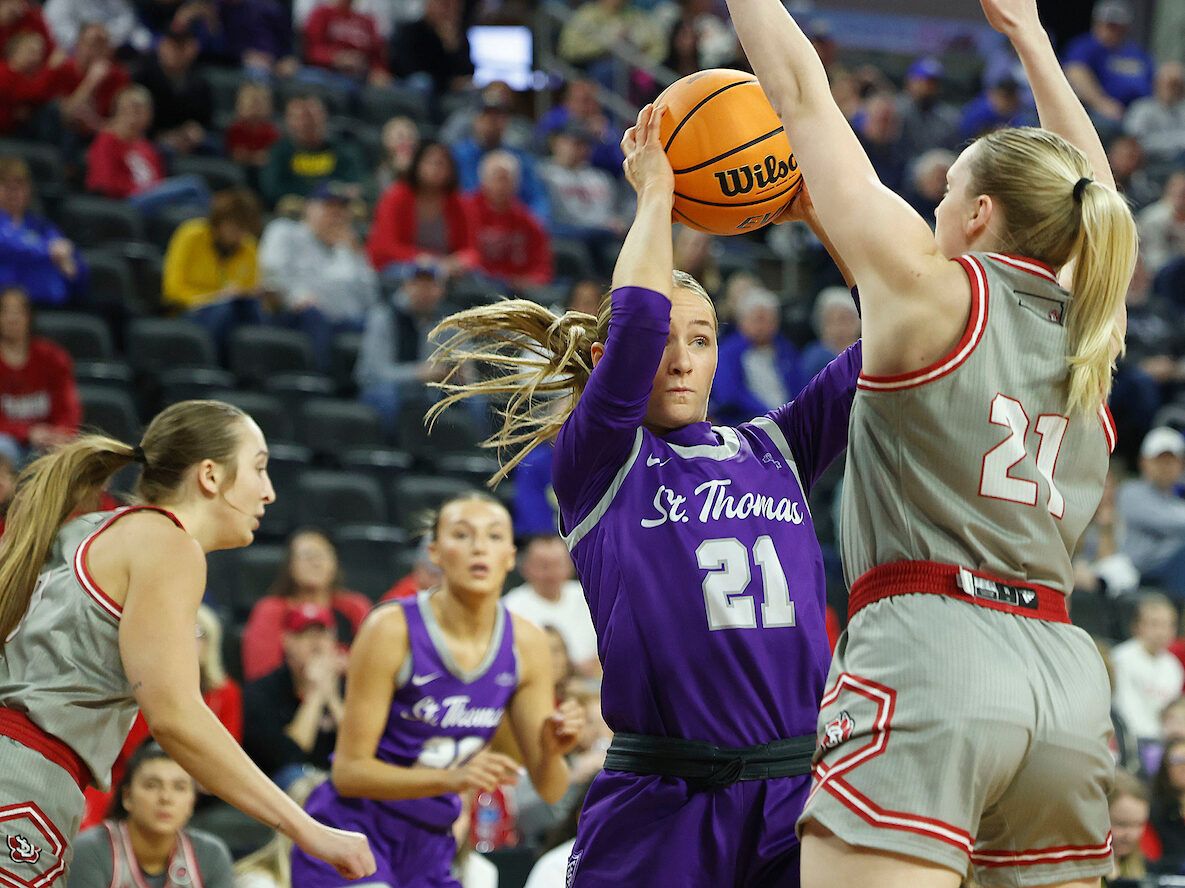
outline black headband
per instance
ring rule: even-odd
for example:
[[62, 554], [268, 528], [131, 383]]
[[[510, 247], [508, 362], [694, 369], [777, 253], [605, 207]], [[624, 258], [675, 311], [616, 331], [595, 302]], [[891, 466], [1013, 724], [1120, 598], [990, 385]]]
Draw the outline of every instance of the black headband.
[[146, 455], [142, 447], [138, 444], [132, 448], [132, 457], [133, 461], [146, 466], [148, 462]]
[[1090, 178], [1084, 177], [1078, 180], [1074, 186], [1073, 191], [1073, 198], [1077, 203], [1081, 204], [1086, 187], [1094, 181]]

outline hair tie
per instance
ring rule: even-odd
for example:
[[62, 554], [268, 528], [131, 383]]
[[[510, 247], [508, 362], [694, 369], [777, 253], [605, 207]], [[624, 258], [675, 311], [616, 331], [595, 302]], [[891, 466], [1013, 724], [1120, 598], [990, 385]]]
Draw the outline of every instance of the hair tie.
[[1073, 191], [1073, 198], [1075, 202], [1081, 204], [1086, 187], [1094, 181], [1090, 178], [1084, 177], [1078, 180], [1074, 186]]
[[148, 462], [145, 452], [141, 446], [138, 444], [133, 446], [132, 451], [132, 457], [133, 461], [142, 465], [147, 466]]

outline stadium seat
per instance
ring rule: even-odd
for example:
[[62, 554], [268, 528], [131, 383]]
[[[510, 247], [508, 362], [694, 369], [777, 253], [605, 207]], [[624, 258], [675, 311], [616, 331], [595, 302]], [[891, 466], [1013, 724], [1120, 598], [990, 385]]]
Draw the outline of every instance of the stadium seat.
[[302, 406], [297, 420], [300, 431], [300, 441], [316, 454], [336, 458], [347, 449], [376, 447], [382, 444], [382, 435], [378, 417], [373, 408], [355, 401], [336, 399], [316, 399], [307, 402]]
[[[436, 466], [442, 474], [463, 480], [475, 487], [486, 488], [488, 479], [499, 470], [500, 464], [497, 458], [488, 452], [481, 453], [455, 453], [442, 455], [437, 461]], [[508, 482], [503, 481], [500, 488]]]
[[385, 524], [359, 524], [342, 526], [333, 532], [333, 539], [347, 587], [361, 592], [376, 601], [399, 579], [397, 557], [408, 544], [408, 532], [402, 528]]
[[328, 529], [342, 524], [373, 523], [385, 523], [387, 519], [385, 502], [379, 484], [367, 476], [347, 472], [326, 470], [309, 470], [302, 474], [295, 495], [297, 499], [296, 518], [299, 526], [316, 526]]
[[360, 97], [361, 117], [373, 126], [380, 127], [393, 117], [398, 116], [410, 117], [417, 122], [427, 120], [430, 116], [426, 95], [412, 88], [392, 84], [381, 87], [367, 87], [362, 90]]
[[266, 594], [281, 570], [286, 558], [286, 546], [279, 544], [259, 543], [239, 551], [237, 582], [234, 589], [234, 597], [230, 605], [237, 619], [245, 621], [256, 602]]
[[340, 333], [333, 339], [331, 359], [331, 377], [340, 395], [350, 396], [357, 390], [353, 375], [361, 344], [361, 334], [353, 333]]
[[109, 247], [83, 250], [83, 259], [89, 270], [89, 301], [98, 306], [117, 305], [135, 313], [143, 311], [143, 307], [138, 298], [132, 265], [126, 257]]
[[152, 318], [141, 318], [133, 321], [129, 326], [127, 342], [129, 359], [136, 372], [147, 377], [159, 378], [165, 371], [178, 367], [217, 367], [214, 347], [205, 329], [193, 322], [180, 319]]
[[290, 79], [277, 81], [275, 85], [276, 93], [276, 108], [282, 108], [291, 97], [298, 95], [316, 95], [323, 101], [329, 115], [343, 114], [347, 112], [350, 104], [350, 93], [345, 87], [336, 87], [323, 83], [316, 83], [289, 78]]
[[392, 517], [395, 523], [414, 534], [422, 531], [427, 515], [450, 496], [474, 489], [473, 485], [461, 480], [433, 475], [406, 475], [397, 479], [392, 486], [390, 504]]
[[80, 384], [103, 385], [124, 390], [130, 390], [134, 382], [134, 373], [130, 365], [123, 361], [117, 360], [98, 360], [96, 361], [75, 361], [73, 369], [76, 383]]
[[209, 367], [180, 367], [164, 371], [160, 376], [160, 403], [162, 407], [179, 401], [195, 399], [207, 399], [235, 388], [236, 379], [230, 372], [219, 368]]
[[97, 430], [127, 443], [134, 443], [140, 441], [141, 423], [135, 403], [127, 391], [99, 385], [79, 385], [78, 390], [83, 409], [83, 424], [85, 428]]
[[60, 220], [63, 233], [81, 247], [94, 247], [109, 243], [143, 240], [145, 231], [143, 218], [135, 208], [123, 202], [91, 195], [77, 195], [67, 198], [61, 209]]
[[176, 157], [172, 164], [173, 175], [197, 175], [203, 178], [211, 191], [242, 187], [247, 184], [247, 178], [243, 167], [225, 158], [210, 156], [189, 155]]
[[338, 461], [343, 469], [366, 474], [378, 481], [384, 489], [388, 489], [395, 479], [410, 471], [413, 465], [413, 457], [405, 451], [389, 448], [352, 448], [340, 453]]
[[587, 246], [580, 241], [560, 238], [553, 238], [551, 245], [553, 256], [554, 275], [556, 279], [567, 282], [589, 277], [594, 277], [592, 260]]
[[312, 372], [275, 373], [262, 384], [265, 391], [280, 399], [295, 418], [304, 404], [311, 399], [334, 397], [336, 393], [336, 387], [331, 379], [323, 374]]
[[148, 221], [147, 226], [149, 241], [165, 252], [173, 236], [179, 226], [185, 222], [205, 215], [200, 209], [189, 205], [165, 207], [159, 211]]
[[267, 393], [239, 390], [231, 390], [213, 394], [215, 399], [224, 401], [241, 409], [252, 417], [259, 426], [268, 442], [296, 443], [296, 439], [293, 418], [282, 402], [277, 398]]
[[28, 166], [38, 193], [47, 188], [54, 191], [64, 192], [65, 186], [63, 157], [59, 149], [53, 145], [17, 139], [0, 139], [0, 155], [10, 156], [15, 155], [21, 157]]
[[259, 387], [271, 377], [281, 373], [300, 372], [310, 372], [314, 370], [314, 361], [311, 343], [306, 335], [297, 331], [270, 327], [253, 326], [237, 328], [230, 337], [229, 358], [230, 367], [242, 384]]
[[213, 94], [214, 106], [218, 111], [233, 114], [240, 86], [251, 78], [243, 67], [227, 68], [209, 66], [202, 69], [201, 74], [208, 84]]
[[280, 441], [268, 440], [269, 451], [268, 472], [276, 493], [276, 500], [266, 508], [259, 532], [260, 538], [284, 540], [295, 527], [298, 500], [297, 495], [300, 478], [310, 468], [312, 453], [306, 448]]
[[154, 245], [146, 242], [130, 242], [119, 245], [118, 250], [128, 261], [132, 269], [137, 309], [146, 312], [156, 312], [161, 304], [163, 265], [163, 251]]
[[109, 329], [101, 319], [93, 315], [76, 312], [42, 312], [36, 319], [36, 333], [55, 342], [66, 350], [75, 361], [111, 360], [114, 356], [114, 347]]
[[481, 437], [470, 418], [462, 409], [455, 407], [436, 417], [430, 432], [424, 423], [423, 412], [419, 407], [410, 404], [401, 411], [397, 421], [397, 434], [400, 446], [418, 459], [431, 464], [436, 464], [442, 455], [455, 453], [476, 454]]

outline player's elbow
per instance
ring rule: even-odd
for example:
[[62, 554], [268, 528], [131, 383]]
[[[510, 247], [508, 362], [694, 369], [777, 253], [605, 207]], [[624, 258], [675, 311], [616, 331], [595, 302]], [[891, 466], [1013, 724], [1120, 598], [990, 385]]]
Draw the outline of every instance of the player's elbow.
[[352, 761], [339, 755], [335, 757], [331, 767], [330, 779], [335, 789], [340, 796], [347, 798], [356, 798], [365, 797], [365, 787], [358, 778], [357, 769]]

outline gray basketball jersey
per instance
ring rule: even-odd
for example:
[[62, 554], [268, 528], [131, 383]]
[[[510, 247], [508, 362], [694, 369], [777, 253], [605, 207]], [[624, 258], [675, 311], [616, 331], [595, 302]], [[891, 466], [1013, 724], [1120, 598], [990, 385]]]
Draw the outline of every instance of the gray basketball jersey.
[[140, 509], [134, 508], [84, 515], [64, 525], [56, 537], [23, 620], [6, 641], [0, 661], [0, 706], [24, 712], [38, 727], [70, 746], [89, 768], [96, 786], [109, 789], [111, 767], [128, 735], [138, 709], [119, 654], [118, 633], [122, 608], [102, 591], [87, 572], [85, 560], [88, 547], [96, 535], [120, 517]]
[[1034, 260], [997, 254], [969, 254], [958, 259], [971, 280], [972, 304], [966, 333], [947, 355], [923, 370], [897, 376], [861, 376], [850, 419], [850, 437], [842, 505], [841, 549], [848, 586], [874, 566], [905, 560], [938, 562], [1050, 587], [1068, 594], [1072, 589], [1071, 556], [1100, 499], [1116, 435], [1105, 405], [1096, 412], [1068, 413], [1068, 334], [1064, 322], [1073, 298], [1057, 282], [1052, 270]]

